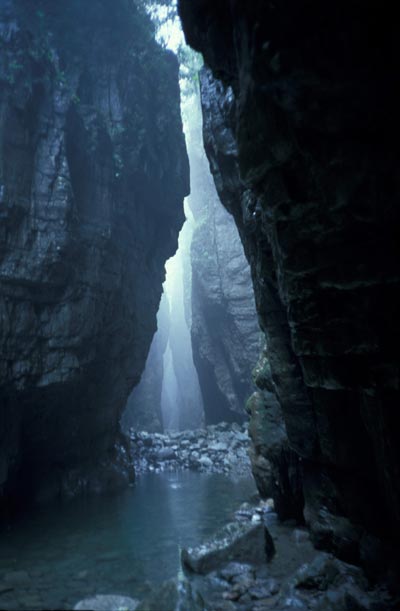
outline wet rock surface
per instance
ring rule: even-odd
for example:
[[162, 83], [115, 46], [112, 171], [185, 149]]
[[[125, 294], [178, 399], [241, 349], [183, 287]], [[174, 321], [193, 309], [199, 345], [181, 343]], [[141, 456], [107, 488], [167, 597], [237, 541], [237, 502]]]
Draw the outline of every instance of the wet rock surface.
[[[59, 3], [43, 0], [34, 5], [28, 0], [7, 0], [0, 5], [0, 407], [0, 501], [23, 494], [43, 499], [63, 493], [65, 487], [76, 492], [119, 487], [128, 481], [128, 458], [122, 455], [118, 421], [132, 387], [139, 380], [155, 328], [166, 259], [174, 253], [183, 217], [182, 201], [188, 190], [188, 164], [181, 124], [177, 61], [172, 54], [161, 49], [154, 41], [150, 21], [133, 3], [120, 2], [110, 11], [106, 1]], [[98, 469], [102, 462], [111, 467]]]
[[184, 567], [196, 573], [206, 574], [228, 562], [261, 564], [271, 558], [274, 553], [274, 546], [270, 535], [265, 526], [260, 522], [238, 522], [228, 523], [217, 533], [213, 537], [209, 542], [205, 542], [196, 548], [191, 548], [183, 551], [181, 556]]
[[[362, 570], [358, 567], [344, 562], [327, 553], [316, 551], [311, 542], [309, 531], [302, 527], [294, 528], [290, 521], [283, 523], [279, 522], [271, 502], [262, 501], [257, 504], [245, 502], [236, 513], [237, 519], [250, 526], [258, 523], [259, 528], [266, 526], [273, 545], [274, 553], [269, 555], [269, 562], [259, 562], [257, 558], [249, 562], [228, 562], [203, 576], [192, 577], [194, 586], [198, 589], [205, 602], [206, 608], [212, 611], [265, 611], [272, 609], [279, 611], [288, 611], [292, 609], [324, 611], [396, 611], [400, 601], [395, 601], [386, 588], [372, 587]], [[218, 540], [218, 535], [215, 540], [216, 545]]]
[[248, 452], [250, 442], [246, 424], [240, 425], [236, 423], [220, 423], [216, 425], [210, 425], [202, 429], [167, 433], [163, 434], [131, 431], [130, 435], [131, 443], [131, 452], [136, 473], [150, 471], [158, 471], [182, 469], [191, 469], [206, 472], [242, 475], [250, 475], [250, 463]]
[[244, 422], [246, 416], [244, 406], [248, 397], [253, 391], [251, 372], [255, 364], [260, 344], [260, 332], [254, 299], [250, 271], [233, 217], [220, 204], [204, 151], [197, 147], [191, 167], [192, 192], [190, 203], [195, 222], [190, 254], [192, 273], [192, 318], [191, 331], [193, 354], [203, 397], [206, 424], [228, 421]]
[[[227, 209], [234, 215], [252, 271], [257, 309], [266, 338], [270, 372], [268, 385], [260, 388], [259, 400], [282, 440], [270, 444], [271, 437], [257, 448], [259, 483], [270, 489], [270, 472], [262, 475], [263, 457], [269, 458], [280, 488], [273, 493], [280, 511], [289, 506], [293, 515], [304, 513], [317, 545], [334, 552], [344, 560], [362, 563], [373, 572], [371, 546], [368, 553], [364, 543], [375, 537], [388, 552], [378, 554], [384, 565], [396, 565], [400, 529], [399, 424], [395, 417], [399, 385], [397, 349], [399, 342], [398, 310], [399, 306], [398, 242], [393, 229], [399, 225], [397, 144], [399, 136], [398, 99], [393, 77], [398, 68], [398, 58], [391, 62], [397, 39], [390, 11], [376, 11], [373, 2], [321, 4], [316, 0], [309, 2], [243, 3], [226, 0], [216, 4], [208, 0], [178, 0], [187, 42], [203, 54], [208, 68], [203, 72], [202, 85], [205, 145], [220, 198]], [[396, 566], [383, 569], [388, 579]], [[371, 46], [371, 33], [377, 44]]]

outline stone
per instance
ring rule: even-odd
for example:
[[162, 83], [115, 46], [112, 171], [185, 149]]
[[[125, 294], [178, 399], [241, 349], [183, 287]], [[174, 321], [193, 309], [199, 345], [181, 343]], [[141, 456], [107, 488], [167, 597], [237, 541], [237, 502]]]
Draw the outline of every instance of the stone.
[[312, 562], [304, 565], [296, 572], [293, 583], [297, 589], [308, 589], [327, 590], [332, 584], [339, 585], [344, 582], [348, 582], [358, 585], [361, 589], [366, 589], [368, 585], [366, 578], [360, 568], [340, 561], [329, 554], [320, 552]]
[[74, 607], [74, 611], [82, 611], [86, 610], [93, 611], [136, 611], [139, 607], [139, 601], [126, 596], [112, 595], [96, 595], [96, 596], [79, 601]]
[[266, 587], [268, 588], [270, 595], [274, 595], [278, 593], [280, 589], [280, 585], [278, 581], [274, 578], [270, 578], [266, 580]]
[[224, 579], [228, 581], [232, 581], [236, 577], [240, 576], [244, 574], [250, 574], [254, 576], [252, 565], [247, 563], [234, 562], [230, 562], [219, 571], [219, 575]]
[[208, 446], [209, 451], [222, 452], [226, 452], [228, 449], [228, 447], [226, 443], [220, 442], [216, 442], [218, 443], [213, 443]]
[[224, 599], [232, 601], [237, 601], [240, 597], [240, 591], [231, 589], [230, 591], [224, 593], [223, 596]]
[[183, 549], [181, 555], [183, 565], [194, 572], [204, 574], [216, 569], [223, 564], [231, 561], [258, 564], [265, 562], [274, 555], [274, 545], [271, 537], [266, 528], [261, 524], [254, 525], [250, 523], [234, 522], [227, 525], [217, 532], [212, 539], [195, 548]]
[[258, 600], [271, 597], [279, 592], [279, 586], [275, 579], [272, 579], [255, 582], [257, 583], [253, 586], [248, 589], [251, 599]]
[[289, 596], [283, 599], [280, 607], [280, 611], [289, 611], [294, 610], [303, 611], [307, 611], [309, 607], [307, 605], [303, 600], [296, 596]]
[[248, 442], [249, 438], [247, 433], [237, 432], [235, 434], [235, 440], [246, 443]]
[[155, 458], [160, 461], [168, 460], [172, 460], [176, 458], [176, 454], [174, 450], [171, 448], [162, 448], [155, 453]]

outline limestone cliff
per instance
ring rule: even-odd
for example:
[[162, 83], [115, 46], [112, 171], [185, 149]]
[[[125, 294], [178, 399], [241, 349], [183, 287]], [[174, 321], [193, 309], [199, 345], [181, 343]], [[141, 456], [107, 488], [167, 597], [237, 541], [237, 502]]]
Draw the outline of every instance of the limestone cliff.
[[139, 431], [156, 432], [161, 433], [163, 429], [163, 420], [161, 406], [161, 400], [164, 370], [164, 354], [167, 347], [169, 333], [170, 317], [169, 304], [165, 293], [163, 293], [157, 315], [157, 330], [153, 337], [146, 363], [140, 382], [132, 391], [129, 397], [121, 419], [121, 425], [128, 434], [130, 428]]
[[397, 44], [394, 16], [370, 2], [256, 1], [245, 3], [235, 1], [179, 0], [180, 10], [187, 41], [202, 54], [212, 71], [203, 77], [203, 108], [206, 118], [205, 143], [221, 200], [235, 216], [252, 270], [257, 308], [266, 335], [270, 373], [267, 391], [274, 395], [272, 404], [266, 395], [257, 395], [265, 409], [281, 410], [270, 422], [281, 423], [280, 453], [285, 443], [291, 452], [286, 469], [280, 458], [275, 465], [281, 478], [292, 469], [283, 506], [293, 506], [295, 512], [302, 508], [301, 490], [305, 499], [304, 516], [311, 526], [315, 543], [328, 547], [347, 560], [362, 562], [377, 575], [384, 570], [388, 557], [383, 551], [387, 542], [398, 541], [400, 518], [400, 477], [398, 406], [399, 283], [397, 230], [399, 223], [398, 145]]
[[249, 266], [244, 254], [243, 247], [233, 218], [220, 204], [206, 157], [199, 143], [201, 134], [192, 136], [196, 147], [189, 145], [191, 164], [192, 193], [190, 199], [190, 206], [196, 220], [191, 246], [192, 284], [192, 323], [191, 330], [194, 362], [197, 370], [203, 398], [206, 422], [211, 423], [236, 421], [241, 422], [246, 418], [245, 405], [246, 401], [254, 389], [251, 377], [251, 372], [256, 362], [260, 346], [260, 333]]
[[[118, 0], [110, 4], [104, 0], [57, 2], [46, 0], [4, 0], [0, 7], [0, 383], [0, 488], [3, 499], [24, 493], [43, 497], [119, 485], [126, 480], [126, 449], [119, 443], [119, 415], [134, 384], [139, 380], [155, 328], [166, 259], [174, 253], [183, 218], [182, 199], [188, 191], [188, 167], [179, 108], [178, 66], [175, 57], [155, 44], [150, 22], [130, 1]], [[115, 464], [125, 465], [121, 472]]]

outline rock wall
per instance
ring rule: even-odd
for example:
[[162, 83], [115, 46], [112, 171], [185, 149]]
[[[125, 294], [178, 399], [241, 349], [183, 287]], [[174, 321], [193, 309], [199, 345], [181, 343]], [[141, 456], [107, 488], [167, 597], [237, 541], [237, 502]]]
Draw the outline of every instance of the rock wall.
[[[305, 495], [304, 517], [310, 525], [315, 544], [329, 548], [344, 559], [363, 563], [376, 578], [387, 569], [386, 542], [398, 543], [400, 517], [399, 432], [397, 413], [399, 378], [397, 350], [399, 340], [398, 205], [398, 100], [394, 76], [398, 67], [394, 16], [370, 2], [332, 3], [285, 1], [243, 3], [235, 1], [179, 0], [180, 11], [187, 42], [202, 54], [211, 70], [203, 74], [203, 110], [205, 118], [205, 144], [221, 200], [234, 215], [252, 270], [257, 308], [267, 340], [268, 372], [259, 378], [262, 389], [248, 409], [261, 413], [257, 426], [258, 452], [272, 455], [273, 466], [281, 480], [286, 476], [281, 505], [299, 511], [303, 503], [299, 489]], [[274, 435], [275, 451], [268, 443], [267, 435], [280, 429], [281, 439]], [[282, 459], [285, 443], [290, 454]], [[267, 424], [269, 433], [263, 433], [261, 424]]]
[[153, 338], [142, 376], [138, 385], [134, 387], [129, 397], [121, 419], [122, 428], [128, 434], [131, 427], [136, 431], [145, 431], [160, 434], [163, 430], [163, 421], [161, 407], [161, 399], [164, 370], [164, 355], [168, 342], [170, 319], [170, 307], [166, 296], [163, 292], [157, 316], [157, 330]]
[[124, 484], [128, 476], [125, 468], [119, 471], [115, 464], [126, 465], [126, 448], [118, 442], [120, 413], [132, 388], [139, 380], [155, 328], [166, 259], [174, 253], [183, 217], [182, 199], [188, 193], [188, 165], [180, 116], [177, 60], [154, 42], [151, 23], [130, 1], [118, 0], [111, 5], [103, 0], [62, 2], [19, 0], [3, 0], [0, 9], [0, 372], [0, 489], [2, 502], [21, 494], [45, 497]]
[[[206, 157], [201, 146], [201, 133], [192, 135], [193, 145], [189, 144], [188, 149], [191, 162], [192, 193], [189, 201], [195, 220], [191, 249], [192, 281], [192, 323], [191, 330], [194, 362], [198, 373], [207, 423], [230, 422], [243, 422], [246, 416], [245, 405], [247, 399], [254, 389], [251, 378], [251, 374], [260, 346], [260, 330], [254, 300], [250, 271], [233, 217], [220, 204]], [[201, 125], [201, 117], [197, 125]]]

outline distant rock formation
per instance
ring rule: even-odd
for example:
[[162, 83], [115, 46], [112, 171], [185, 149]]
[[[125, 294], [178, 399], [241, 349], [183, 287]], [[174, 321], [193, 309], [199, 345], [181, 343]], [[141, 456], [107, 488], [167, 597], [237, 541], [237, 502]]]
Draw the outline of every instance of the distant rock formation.
[[251, 372], [256, 362], [260, 346], [260, 333], [249, 266], [244, 254], [243, 247], [233, 218], [221, 205], [215, 188], [206, 157], [199, 143], [193, 152], [189, 141], [188, 149], [191, 160], [192, 192], [189, 203], [195, 219], [191, 250], [192, 278], [192, 324], [191, 329], [193, 354], [203, 398], [206, 423], [231, 422], [242, 422], [246, 417], [245, 402], [254, 390], [251, 378]]

